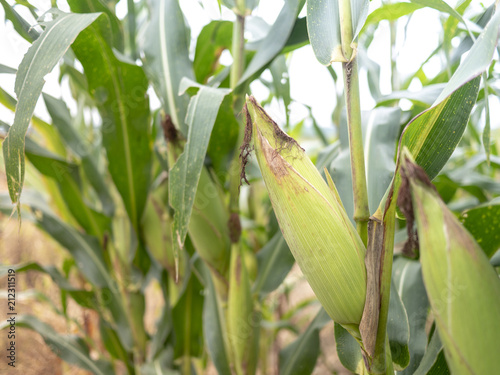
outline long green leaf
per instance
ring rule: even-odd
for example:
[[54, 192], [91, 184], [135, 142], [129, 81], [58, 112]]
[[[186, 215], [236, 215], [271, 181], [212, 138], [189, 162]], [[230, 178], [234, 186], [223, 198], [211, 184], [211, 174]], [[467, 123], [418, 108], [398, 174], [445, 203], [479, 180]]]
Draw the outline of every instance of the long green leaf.
[[5, 14], [5, 18], [11, 21], [17, 33], [26, 40], [31, 43], [37, 39], [40, 35], [20, 14], [5, 0], [0, 0], [0, 4], [3, 6]]
[[271, 62], [281, 51], [287, 42], [294, 26], [297, 17], [304, 3], [304, 0], [286, 0], [275, 22], [271, 27], [265, 38], [261, 41], [259, 46], [255, 55], [244, 72], [237, 85], [241, 85]]
[[99, 0], [82, 0], [78, 1], [71, 1], [71, 8], [72, 12], [79, 13], [96, 13], [98, 12], [106, 14], [111, 28], [112, 44], [114, 48], [121, 52], [125, 51], [124, 50], [124, 45], [123, 28], [118, 18], [112, 10], [111, 6], [105, 5], [105, 1]]
[[380, 21], [385, 20], [394, 21], [402, 17], [410, 14], [417, 10], [422, 8], [424, 5], [413, 3], [400, 2], [396, 3], [386, 3], [369, 14], [366, 20], [365, 25], [374, 24], [378, 24]]
[[[73, 44], [73, 51], [82, 64], [88, 81], [89, 91], [95, 100], [103, 121], [101, 129], [103, 142], [107, 154], [108, 166], [111, 176], [122, 198], [131, 222], [137, 230], [145, 206], [150, 180], [151, 156], [152, 152], [149, 103], [147, 94], [148, 82], [142, 68], [136, 65], [119, 59], [115, 55], [110, 45], [109, 34], [109, 28], [106, 18], [103, 21], [92, 26], [82, 32]], [[70, 7], [79, 9], [77, 0], [69, 0]]]
[[55, 266], [44, 266], [34, 262], [5, 266], [4, 265], [0, 266], [0, 277], [7, 275], [8, 269], [14, 269], [18, 273], [30, 271], [35, 271], [44, 273], [50, 276], [51, 278], [61, 290], [66, 292], [81, 306], [85, 308], [96, 309], [96, 297], [93, 291], [84, 290], [77, 288], [70, 284], [69, 280], [67, 280]]
[[[77, 336], [71, 335], [63, 335], [56, 333], [54, 329], [49, 325], [39, 320], [34, 316], [28, 315], [16, 316], [16, 326], [21, 327], [25, 327], [37, 332], [41, 335], [46, 343], [51, 349], [56, 354], [66, 362], [74, 364], [83, 369], [91, 372], [97, 375], [107, 375], [114, 372], [110, 362], [100, 359], [96, 360], [91, 359], [89, 350], [83, 339]], [[9, 326], [9, 322], [4, 322], [0, 325], [0, 329], [5, 329]]]
[[500, 12], [496, 12], [490, 20], [470, 50], [467, 56], [455, 72], [438, 98], [436, 99], [435, 104], [442, 101], [466, 82], [479, 75], [488, 68], [495, 51], [500, 31]]
[[81, 165], [90, 183], [99, 197], [102, 205], [103, 210], [107, 215], [112, 216], [114, 209], [114, 205], [107, 186], [102, 175], [98, 169], [97, 164], [91, 154], [90, 146], [85, 143], [81, 136], [79, 136], [73, 124], [69, 110], [64, 101], [55, 98], [47, 94], [43, 93], [44, 101], [54, 126], [57, 130], [66, 144], [75, 154], [81, 158]]
[[73, 216], [88, 234], [94, 235], [102, 239], [105, 231], [109, 230], [110, 224], [110, 219], [103, 214], [93, 209], [85, 202], [80, 179], [79, 168], [77, 165], [66, 162], [59, 157], [47, 151], [40, 146], [33, 142], [30, 138], [26, 138], [25, 153], [31, 163], [44, 175], [53, 179], [57, 184], [66, 205]]
[[143, 47], [145, 68], [163, 105], [163, 110], [170, 115], [174, 124], [185, 136], [188, 132], [185, 119], [190, 98], [185, 94], [179, 96], [179, 86], [183, 77], [194, 79], [192, 64], [189, 58], [189, 40], [183, 15], [177, 0], [153, 0], [151, 12], [151, 18], [145, 33]]
[[24, 138], [37, 101], [44, 84], [44, 76], [50, 72], [73, 42], [80, 32], [86, 28], [98, 18], [100, 14], [67, 14], [56, 10], [52, 14], [54, 20], [42, 24], [46, 26], [44, 31], [28, 50], [19, 67], [15, 84], [15, 91], [18, 98], [13, 126], [3, 144], [3, 149], [9, 192], [12, 202], [17, 204], [18, 210], [25, 172], [24, 149]]
[[[178, 260], [179, 249], [183, 247], [194, 202], [202, 167], [212, 130], [221, 104], [224, 98], [230, 91], [226, 89], [218, 89], [205, 86], [201, 86], [198, 92], [190, 101], [187, 118], [189, 129], [187, 140], [184, 151], [170, 171], [169, 186], [169, 203], [175, 211], [174, 222], [172, 229], [176, 260]], [[189, 87], [192, 83], [186, 80], [184, 87]]]

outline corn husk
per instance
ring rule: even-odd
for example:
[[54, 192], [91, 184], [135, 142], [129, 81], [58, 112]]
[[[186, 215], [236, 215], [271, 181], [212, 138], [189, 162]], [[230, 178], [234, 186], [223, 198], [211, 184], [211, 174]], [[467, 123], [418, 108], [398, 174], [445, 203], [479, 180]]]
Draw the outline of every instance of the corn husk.
[[364, 260], [366, 250], [358, 234], [346, 214], [333, 184], [329, 187], [297, 142], [280, 130], [253, 98], [249, 97], [247, 101], [247, 117], [246, 142], [253, 135], [255, 154], [278, 221], [284, 237], [293, 255], [320, 302], [333, 320], [356, 331], [362, 316], [366, 292], [366, 270]]
[[402, 169], [403, 181], [400, 196], [411, 194], [412, 207], [406, 207], [405, 213], [413, 213], [417, 223], [423, 278], [439, 334], [444, 346], [445, 356], [452, 374], [491, 374], [498, 373], [500, 366], [500, 279], [482, 250], [441, 199], [422, 169], [407, 156]]

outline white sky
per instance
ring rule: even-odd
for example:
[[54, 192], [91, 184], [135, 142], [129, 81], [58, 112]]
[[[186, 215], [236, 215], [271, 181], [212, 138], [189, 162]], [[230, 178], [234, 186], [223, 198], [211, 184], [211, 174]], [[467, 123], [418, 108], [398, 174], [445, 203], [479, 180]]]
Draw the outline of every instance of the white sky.
[[[321, 127], [332, 128], [331, 115], [335, 105], [335, 89], [333, 81], [325, 68], [315, 58], [310, 46], [306, 46], [294, 52], [288, 62], [292, 99], [298, 102], [291, 105], [291, 118], [292, 124], [306, 117], [308, 112], [300, 103], [311, 106], [316, 119]], [[432, 51], [438, 46], [439, 38], [442, 33], [440, 19], [443, 15], [432, 9], [424, 8], [415, 12], [407, 28], [407, 37], [403, 44], [402, 35], [406, 22], [399, 22], [397, 45], [397, 67], [402, 77], [412, 74]], [[390, 46], [389, 23], [383, 20], [368, 51], [369, 57], [381, 66], [381, 94], [389, 94], [391, 90], [389, 51]], [[30, 44], [16, 34], [10, 22], [5, 23], [0, 21], [0, 63], [17, 68]], [[220, 19], [217, 0], [180, 0], [181, 6], [192, 29], [192, 38], [196, 37], [204, 25], [212, 19]], [[73, 113], [77, 112], [76, 107], [70, 96], [67, 83], [63, 81], [62, 88], [58, 83], [58, 68], [47, 76], [44, 91], [57, 97], [64, 97]], [[267, 23], [272, 23], [276, 18], [283, 4], [283, 0], [262, 0], [259, 6], [252, 15], [263, 18]], [[370, 110], [375, 104], [370, 96], [366, 81], [361, 75], [361, 104], [363, 110]], [[0, 79], [0, 86], [13, 95], [14, 75], [1, 74]], [[285, 116], [283, 108], [274, 102], [269, 109], [270, 115], [283, 124]], [[492, 126], [498, 127], [500, 107], [498, 100], [490, 99], [492, 110]], [[438, 58], [434, 58], [425, 67], [426, 74], [431, 77], [438, 72], [440, 65]], [[267, 99], [267, 92], [263, 85], [254, 84], [252, 90], [257, 99]], [[0, 119], [11, 124], [13, 120], [13, 113], [0, 106]], [[48, 120], [48, 115], [41, 100], [37, 106], [35, 113], [42, 118]], [[122, 18], [126, 12], [126, 1], [122, 0], [117, 5], [117, 15]], [[33, 3], [46, 11], [50, 6], [50, 0], [34, 0]], [[233, 14], [223, 7], [222, 19], [233, 19]], [[380, 6], [380, 0], [372, 0], [370, 4], [370, 11]], [[342, 77], [340, 64], [333, 64], [338, 76]], [[158, 106], [159, 102], [152, 92], [152, 106]], [[479, 1], [473, 1], [472, 7], [481, 8]], [[4, 19], [3, 10], [0, 6], [0, 20]], [[57, 1], [67, 10], [67, 6], [62, 0]], [[418, 90], [420, 85], [411, 85], [411, 89]], [[31, 22], [29, 13], [21, 12]], [[456, 1], [447, 1], [452, 7]], [[23, 11], [25, 7], [17, 7], [18, 11]], [[493, 1], [485, 1], [486, 7]]]

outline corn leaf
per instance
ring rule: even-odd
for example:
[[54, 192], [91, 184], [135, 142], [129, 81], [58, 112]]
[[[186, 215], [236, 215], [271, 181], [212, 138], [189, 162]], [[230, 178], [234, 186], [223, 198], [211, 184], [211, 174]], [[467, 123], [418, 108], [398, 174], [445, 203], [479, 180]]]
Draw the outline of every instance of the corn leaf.
[[172, 310], [172, 318], [175, 323], [173, 327], [175, 337], [174, 358], [178, 358], [182, 356], [188, 357], [195, 356], [200, 356], [203, 350], [203, 333], [202, 320], [203, 304], [204, 298], [202, 294], [202, 286], [195, 275], [192, 273], [183, 293], [176, 305]]
[[393, 282], [391, 282], [391, 287], [388, 316], [387, 329], [392, 359], [395, 369], [402, 370], [408, 366], [410, 359], [409, 345], [410, 329], [407, 312], [399, 294]]
[[124, 47], [123, 28], [119, 19], [112, 10], [111, 6], [107, 6], [100, 0], [87, 0], [83, 1], [73, 0], [68, 1], [71, 8], [72, 12], [77, 13], [96, 13], [98, 12], [103, 13], [106, 15], [109, 22], [113, 48], [123, 53]]
[[427, 338], [425, 328], [427, 319], [429, 303], [423, 282], [420, 263], [403, 257], [399, 257], [395, 259], [393, 266], [393, 279], [399, 294], [408, 314], [408, 319], [410, 330], [410, 334], [408, 346], [410, 353], [410, 361], [408, 367], [399, 373], [402, 375], [409, 375], [413, 374], [419, 365], [426, 350]]
[[486, 26], [469, 51], [468, 55], [455, 72], [440, 95], [436, 100], [434, 104], [441, 102], [465, 83], [478, 76], [488, 68], [495, 51], [500, 31], [500, 12], [496, 12]]
[[21, 192], [24, 181], [25, 170], [24, 149], [24, 138], [38, 98], [44, 84], [44, 76], [50, 72], [70, 46], [81, 31], [85, 29], [98, 18], [100, 14], [67, 14], [55, 10], [52, 14], [53, 20], [45, 23], [45, 30], [29, 49], [21, 63], [16, 76], [15, 91], [18, 98], [13, 126], [3, 144], [3, 151], [9, 192], [12, 202], [17, 204], [19, 210]]
[[102, 240], [105, 231], [109, 231], [110, 225], [110, 219], [105, 215], [92, 208], [85, 202], [80, 179], [79, 166], [65, 161], [59, 157], [47, 151], [29, 138], [26, 138], [25, 153], [30, 162], [44, 175], [54, 180], [60, 191], [66, 205], [73, 216], [80, 225], [85, 229], [86, 233], [96, 236]]
[[363, 358], [360, 347], [358, 343], [349, 332], [345, 329], [339, 324], [335, 322], [334, 330], [337, 354], [342, 365], [349, 370], [355, 373], [361, 374], [364, 368]]
[[12, 269], [19, 273], [30, 271], [37, 271], [49, 275], [61, 290], [67, 292], [73, 299], [76, 303], [85, 308], [92, 309], [96, 309], [97, 305], [97, 300], [94, 292], [76, 288], [67, 280], [55, 266], [44, 266], [34, 262], [4, 266], [0, 266], [0, 277], [7, 275], [8, 270]]
[[370, 212], [375, 212], [379, 204], [392, 180], [394, 174], [395, 166], [394, 158], [396, 150], [396, 143], [400, 129], [401, 110], [399, 108], [379, 107], [372, 111], [368, 122], [364, 131], [365, 160], [368, 191], [368, 196], [370, 207]]
[[[150, 179], [151, 158], [150, 119], [149, 102], [147, 94], [148, 81], [141, 67], [123, 60], [116, 57], [111, 47], [111, 35], [107, 21], [97, 23], [80, 34], [73, 45], [73, 51], [83, 66], [89, 87], [89, 91], [95, 101], [103, 122], [101, 129], [103, 144], [107, 154], [108, 168], [114, 183], [121, 196], [130, 220], [137, 232], [146, 201]], [[79, 10], [76, 0], [70, 0], [69, 5]]]
[[208, 268], [203, 262], [200, 261], [195, 264], [203, 276], [204, 280], [204, 292], [203, 321], [203, 333], [207, 350], [214, 365], [220, 375], [230, 375], [231, 373], [227, 352], [227, 344], [224, 340], [225, 330], [225, 320], [223, 310]]
[[306, 329], [295, 341], [280, 351], [279, 356], [279, 360], [280, 368], [279, 375], [298, 375], [311, 374], [314, 368], [320, 352], [320, 341], [319, 334], [322, 328], [332, 320], [322, 307], [313, 320]]
[[394, 21], [404, 16], [411, 14], [415, 11], [422, 8], [425, 5], [413, 3], [400, 2], [396, 3], [386, 3], [369, 14], [366, 20], [365, 25], [374, 24], [378, 24], [380, 21], [385, 20]]
[[282, 235], [281, 231], [278, 231], [272, 238], [257, 254], [258, 270], [257, 277], [253, 286], [253, 292], [258, 293], [261, 299], [262, 299], [269, 293], [279, 287], [293, 266], [295, 260], [289, 249], [287, 244]]
[[487, 256], [491, 258], [500, 247], [500, 224], [499, 220], [500, 216], [500, 203], [494, 203], [492, 202], [463, 212], [460, 219], [466, 228], [481, 247]]
[[213, 75], [221, 54], [225, 50], [231, 48], [232, 36], [232, 23], [229, 21], [212, 21], [202, 29], [197, 39], [194, 61], [193, 66], [197, 81], [206, 84], [209, 77]]
[[192, 64], [189, 58], [189, 39], [183, 15], [177, 0], [154, 0], [152, 3], [151, 18], [144, 34], [142, 46], [144, 53], [144, 64], [146, 72], [153, 83], [156, 92], [162, 103], [163, 110], [170, 115], [174, 124], [185, 136], [188, 132], [187, 125], [185, 121], [189, 100], [187, 94], [179, 95], [179, 86], [183, 77], [194, 79]]
[[[500, 345], [500, 323], [497, 318], [500, 313], [500, 281], [496, 272], [491, 266], [487, 257], [471, 236], [461, 225], [458, 220], [440, 198], [422, 169], [413, 163], [405, 152], [402, 168], [403, 182], [400, 197], [407, 197], [398, 201], [407, 216], [414, 214], [418, 230], [423, 278], [438, 331], [443, 343], [448, 364], [453, 373], [493, 373], [498, 366], [498, 355], [495, 348]], [[476, 332], [483, 332], [479, 337]]]
[[[205, 86], [201, 86], [198, 92], [190, 101], [187, 118], [189, 129], [187, 140], [184, 151], [170, 171], [169, 186], [169, 203], [175, 211], [172, 229], [175, 257], [178, 262], [180, 248], [182, 248], [187, 234], [189, 221], [191, 215], [202, 168], [211, 133], [221, 104], [224, 98], [230, 91], [226, 89], [218, 89]], [[192, 84], [186, 80], [185, 86], [188, 87]]]
[[443, 345], [439, 337], [439, 333], [435, 331], [431, 339], [428, 344], [424, 355], [420, 363], [420, 365], [412, 375], [446, 375], [450, 374], [445, 358], [443, 349]]
[[111, 324], [101, 317], [99, 320], [99, 330], [101, 337], [102, 342], [107, 351], [112, 357], [120, 360], [126, 365], [129, 372], [133, 372], [133, 364], [131, 363], [129, 354], [125, 349], [122, 344], [116, 331]]
[[[307, 3], [307, 26], [311, 45], [318, 61], [324, 65], [329, 65], [335, 61], [345, 61], [342, 51], [341, 43], [339, 4], [339, 0], [309, 0]], [[354, 41], [363, 26], [368, 15], [368, 1], [364, 0], [351, 0], [352, 27], [353, 39], [350, 43]]]
[[5, 18], [11, 21], [17, 33], [26, 40], [31, 43], [37, 39], [40, 35], [13, 7], [5, 0], [0, 0], [0, 4], [3, 6], [5, 14]]
[[0, 64], [0, 74], [13, 74], [17, 73], [17, 69], [12, 68], [2, 64]]
[[269, 30], [268, 34], [266, 36], [260, 43], [256, 53], [247, 67], [244, 72], [238, 83], [239, 86], [244, 83], [255, 74], [262, 70], [268, 64], [282, 51], [288, 40], [294, 26], [297, 17], [304, 3], [304, 0], [288, 0], [284, 2], [283, 7], [276, 20]]
[[91, 154], [91, 149], [90, 145], [86, 144], [82, 138], [76, 131], [69, 110], [64, 101], [55, 98], [47, 94], [43, 93], [44, 102], [51, 117], [53, 125], [57, 130], [63, 140], [70, 150], [81, 158], [81, 165], [90, 183], [99, 197], [104, 213], [109, 216], [112, 216], [114, 209], [114, 204], [110, 195], [109, 190], [103, 177], [97, 166], [97, 164]]
[[[110, 363], [102, 359], [96, 360], [91, 359], [88, 347], [83, 339], [74, 335], [63, 335], [59, 334], [49, 325], [39, 320], [34, 316], [28, 315], [16, 316], [16, 326], [30, 329], [40, 334], [52, 351], [66, 362], [74, 364], [83, 369], [97, 375], [106, 375], [114, 372]], [[9, 327], [9, 322], [4, 322], [0, 325], [0, 329], [5, 329]]]

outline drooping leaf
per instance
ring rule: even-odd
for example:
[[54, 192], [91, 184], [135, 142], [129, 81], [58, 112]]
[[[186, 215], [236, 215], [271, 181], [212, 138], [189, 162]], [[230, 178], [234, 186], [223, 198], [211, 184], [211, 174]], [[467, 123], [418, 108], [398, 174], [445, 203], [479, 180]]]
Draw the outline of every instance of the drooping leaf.
[[212, 21], [202, 29], [197, 39], [196, 48], [193, 66], [197, 81], [205, 84], [210, 76], [216, 71], [218, 61], [222, 52], [231, 47], [232, 35], [232, 23], [228, 21]]
[[44, 76], [50, 72], [73, 42], [80, 32], [90, 25], [98, 18], [100, 14], [68, 14], [55, 10], [52, 14], [53, 20], [45, 23], [45, 30], [29, 49], [19, 67], [16, 78], [15, 91], [18, 98], [13, 126], [3, 144], [3, 151], [9, 192], [12, 202], [17, 204], [19, 209], [20, 198], [24, 180], [25, 167], [24, 154], [24, 138], [37, 101], [44, 84]]
[[107, 17], [110, 25], [110, 29], [112, 40], [112, 46], [117, 50], [123, 53], [124, 49], [124, 44], [123, 29], [119, 19], [111, 9], [101, 0], [69, 1], [72, 12], [79, 13], [95, 13], [100, 12], [104, 13]]
[[377, 24], [383, 20], [394, 21], [402, 17], [410, 14], [419, 9], [421, 9], [424, 5], [415, 3], [397, 2], [395, 3], [386, 3], [369, 14], [366, 20], [365, 25], [373, 24]]
[[279, 356], [280, 370], [278, 375], [300, 375], [311, 374], [314, 368], [320, 352], [320, 345], [319, 334], [321, 330], [331, 319], [322, 307], [316, 316], [303, 333], [291, 344], [281, 350]]
[[11, 21], [17, 33], [26, 40], [31, 43], [37, 39], [40, 35], [12, 6], [5, 0], [0, 0], [0, 4], [3, 6], [5, 14], [5, 18]]
[[179, 95], [179, 86], [183, 77], [194, 80], [192, 64], [189, 58], [189, 42], [182, 12], [179, 6], [178, 0], [153, 0], [149, 24], [144, 35], [142, 46], [144, 53], [144, 59], [145, 69], [163, 105], [163, 110], [170, 115], [174, 124], [186, 136], [188, 132], [187, 125], [185, 121], [189, 100], [187, 94]]
[[[197, 94], [191, 99], [188, 111], [187, 120], [189, 131], [184, 151], [170, 171], [169, 184], [169, 203], [175, 211], [172, 229], [176, 260], [178, 260], [179, 248], [183, 247], [185, 239], [202, 168], [211, 133], [221, 104], [224, 98], [230, 91], [226, 89], [218, 89], [205, 86], [201, 86]], [[186, 80], [186, 88], [192, 84]]]
[[256, 53], [247, 67], [244, 72], [238, 83], [238, 86], [242, 84], [265, 67], [268, 64], [279, 54], [284, 47], [291, 33], [295, 23], [295, 21], [304, 3], [304, 0], [289, 0], [284, 2], [284, 5], [275, 22], [271, 27], [265, 38], [261, 41]]
[[463, 23], [466, 28], [473, 27], [473, 24], [468, 22], [464, 19], [460, 13], [443, 0], [411, 0], [412, 3], [418, 4], [422, 6], [426, 6], [448, 14], [454, 17], [458, 20]]
[[[116, 57], [111, 47], [109, 27], [106, 18], [103, 21], [93, 25], [80, 34], [73, 44], [73, 51], [83, 66], [89, 87], [89, 91], [95, 100], [103, 122], [101, 129], [103, 144], [106, 150], [109, 172], [121, 196], [131, 222], [137, 231], [144, 208], [150, 181], [151, 153], [149, 100], [147, 95], [148, 81], [141, 67]], [[76, 6], [76, 0], [69, 0], [70, 7]]]
[[[41, 321], [34, 316], [28, 315], [16, 316], [16, 326], [30, 329], [40, 334], [46, 343], [53, 352], [65, 361], [76, 365], [81, 368], [97, 375], [106, 375], [113, 372], [112, 366], [108, 361], [101, 359], [97, 360], [93, 360], [90, 355], [88, 347], [82, 338], [74, 335], [63, 335], [56, 333], [54, 329], [49, 325]], [[5, 329], [9, 326], [9, 322], [2, 322], [0, 329]]]
[[455, 72], [438, 98], [436, 99], [435, 104], [439, 103], [460, 87], [466, 82], [468, 82], [479, 75], [488, 68], [493, 57], [497, 43], [500, 31], [500, 12], [496, 12], [486, 26], [469, 51], [468, 55]]

